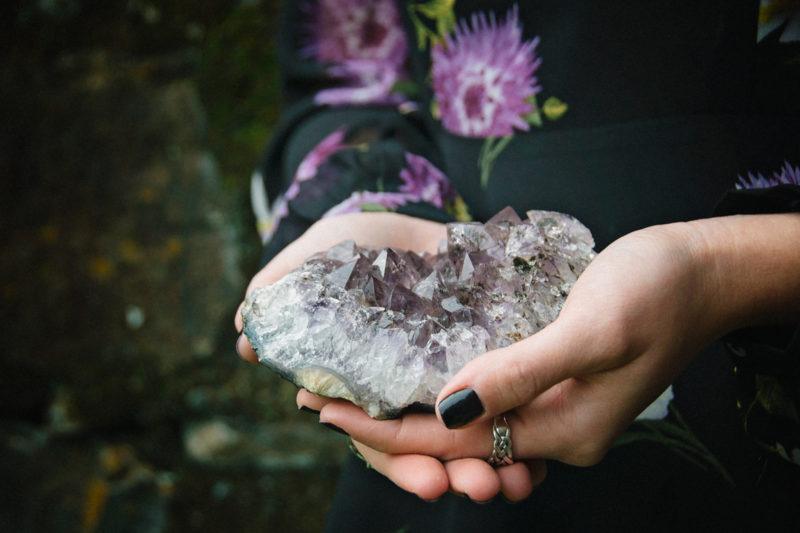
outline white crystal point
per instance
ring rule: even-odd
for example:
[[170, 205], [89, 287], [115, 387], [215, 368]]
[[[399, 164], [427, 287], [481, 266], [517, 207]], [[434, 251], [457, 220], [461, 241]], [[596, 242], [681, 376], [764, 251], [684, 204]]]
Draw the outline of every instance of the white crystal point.
[[432, 299], [437, 285], [437, 272], [431, 272], [431, 274], [417, 283], [413, 288], [413, 292], [422, 298], [430, 300]]
[[461, 272], [459, 275], [458, 280], [460, 282], [464, 282], [470, 279], [474, 271], [474, 267], [469, 255], [470, 254], [465, 254], [462, 265]]
[[340, 243], [330, 249], [326, 253], [326, 257], [335, 260], [345, 262], [357, 257], [355, 240], [348, 240]]
[[384, 276], [386, 270], [388, 255], [388, 250], [384, 249], [378, 254], [377, 258], [373, 261], [372, 265], [379, 271], [380, 276]]
[[485, 223], [449, 223], [447, 245], [436, 255], [419, 255], [387, 248], [379, 250], [361, 248], [348, 240], [312, 257], [275, 284], [254, 290], [243, 305], [244, 331], [259, 356], [259, 361], [298, 385], [320, 395], [350, 400], [375, 418], [393, 418], [412, 408], [431, 409], [439, 391], [466, 363], [485, 352], [514, 343], [538, 331], [556, 318], [572, 285], [594, 256], [592, 234], [575, 218], [555, 212], [530, 211], [525, 222], [509, 207]]

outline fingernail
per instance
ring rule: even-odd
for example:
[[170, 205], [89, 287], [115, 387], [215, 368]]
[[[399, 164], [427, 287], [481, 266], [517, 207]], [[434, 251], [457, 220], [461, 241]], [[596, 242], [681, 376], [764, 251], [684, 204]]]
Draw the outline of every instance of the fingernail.
[[505, 503], [512, 505], [516, 505], [520, 503], [523, 500], [513, 501], [509, 499], [504, 496], [501, 496]]
[[322, 425], [343, 435], [349, 436], [346, 432], [337, 426], [331, 423], [327, 422], [321, 422]]
[[299, 407], [299, 410], [305, 412], [315, 414], [319, 414], [319, 411], [312, 409], [304, 405]]
[[477, 501], [473, 500], [473, 502], [480, 505], [484, 505], [489, 503], [493, 500], [491, 499], [483, 501]]
[[453, 393], [445, 398], [439, 403], [438, 407], [442, 420], [447, 428], [452, 429], [461, 427], [478, 418], [484, 411], [484, 407], [479, 397], [470, 387]]
[[422, 498], [421, 499], [426, 502], [429, 503], [433, 503], [437, 502], [442, 498], [440, 497], [438, 498], [432, 499], [430, 500]]

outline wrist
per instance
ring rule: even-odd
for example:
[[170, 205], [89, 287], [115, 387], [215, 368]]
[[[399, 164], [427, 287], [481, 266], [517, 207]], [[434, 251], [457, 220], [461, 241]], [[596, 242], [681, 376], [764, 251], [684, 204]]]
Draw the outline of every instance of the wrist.
[[712, 321], [715, 337], [741, 327], [795, 321], [800, 315], [800, 214], [786, 214], [731, 216], [698, 220], [680, 224], [702, 289], [702, 304]]

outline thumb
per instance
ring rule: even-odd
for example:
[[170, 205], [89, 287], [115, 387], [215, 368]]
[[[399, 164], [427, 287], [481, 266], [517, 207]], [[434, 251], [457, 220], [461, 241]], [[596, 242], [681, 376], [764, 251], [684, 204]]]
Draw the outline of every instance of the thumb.
[[562, 326], [556, 321], [534, 335], [507, 347], [491, 351], [471, 361], [449, 381], [440, 393], [437, 402], [438, 416], [447, 428], [453, 429], [478, 421], [489, 419], [529, 402], [549, 388], [566, 379], [594, 371], [593, 357], [589, 355], [591, 346], [573, 334], [564, 334]]

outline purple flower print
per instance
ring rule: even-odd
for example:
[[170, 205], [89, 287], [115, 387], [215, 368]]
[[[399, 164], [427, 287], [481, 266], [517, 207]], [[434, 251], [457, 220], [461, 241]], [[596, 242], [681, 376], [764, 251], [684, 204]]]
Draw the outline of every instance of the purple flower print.
[[284, 195], [287, 200], [291, 200], [295, 198], [299, 192], [300, 183], [313, 178], [317, 173], [319, 166], [326, 161], [329, 156], [339, 150], [347, 146], [344, 142], [345, 136], [345, 128], [339, 128], [327, 136], [310, 151], [301, 162], [297, 169], [292, 182]]
[[378, 104], [402, 104], [405, 100], [402, 95], [391, 92], [399, 78], [399, 72], [394, 66], [382, 64], [371, 60], [350, 60], [342, 64], [329, 68], [328, 72], [334, 77], [340, 78], [345, 82], [345, 86], [321, 90], [315, 96], [315, 102], [320, 105], [328, 105], [335, 106], [339, 105]]
[[309, 30], [310, 40], [305, 51], [321, 63], [340, 64], [350, 60], [368, 60], [394, 66], [398, 71], [405, 62], [407, 53], [407, 39], [395, 0], [320, 0], [315, 4], [308, 5], [311, 18]]
[[435, 99], [444, 127], [450, 132], [464, 136], [482, 138], [511, 136], [515, 129], [527, 131], [530, 127], [524, 116], [534, 111], [530, 99], [541, 90], [534, 74], [542, 62], [535, 54], [538, 38], [523, 42], [516, 5], [499, 24], [492, 15], [473, 14], [470, 25], [462, 19], [453, 35], [447, 37], [444, 43], [437, 43], [432, 50], [432, 77]]
[[309, 5], [311, 20], [309, 31], [309, 42], [305, 49], [306, 53], [320, 62], [329, 65], [328, 72], [332, 77], [341, 79], [345, 86], [322, 90], [314, 97], [317, 104], [328, 105], [401, 104], [405, 99], [391, 92], [395, 83], [403, 77], [408, 43], [397, 6], [393, 0], [320, 0], [317, 4]]
[[736, 189], [747, 189], [766, 188], [781, 185], [800, 185], [800, 167], [794, 167], [786, 160], [783, 167], [779, 171], [774, 172], [772, 176], [766, 177], [759, 173], [754, 175], [749, 172], [747, 178], [740, 177], [736, 185]]
[[407, 194], [410, 200], [430, 203], [438, 208], [442, 208], [447, 201], [452, 200], [455, 196], [455, 192], [449, 181], [442, 171], [437, 168], [423, 157], [406, 152], [406, 159], [407, 167], [402, 170], [399, 176], [403, 182], [398, 191]]

